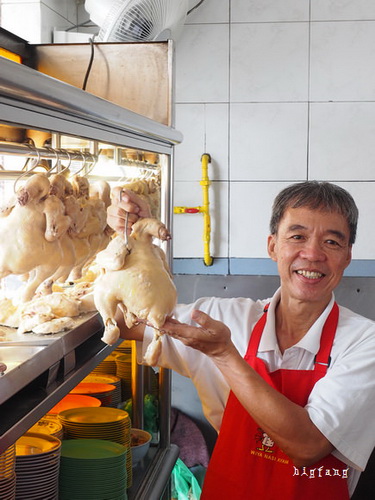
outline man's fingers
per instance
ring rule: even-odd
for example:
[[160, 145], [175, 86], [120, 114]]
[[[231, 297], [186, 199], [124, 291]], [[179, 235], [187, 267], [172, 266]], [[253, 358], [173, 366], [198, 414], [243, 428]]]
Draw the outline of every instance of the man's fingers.
[[125, 190], [127, 189], [121, 191], [121, 201], [120, 205], [127, 211], [131, 213], [136, 213], [140, 217], [150, 217], [151, 215], [150, 207], [146, 201], [131, 190]]
[[207, 314], [199, 310], [193, 310], [191, 316], [192, 320], [194, 321], [204, 329], [208, 331], [211, 330], [217, 329], [219, 327], [220, 329], [220, 323], [215, 320], [212, 318]]

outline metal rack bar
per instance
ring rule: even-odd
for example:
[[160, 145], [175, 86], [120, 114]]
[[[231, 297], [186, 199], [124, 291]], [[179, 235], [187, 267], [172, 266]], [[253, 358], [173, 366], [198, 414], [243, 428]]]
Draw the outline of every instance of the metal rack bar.
[[98, 156], [91, 153], [84, 152], [79, 150], [71, 150], [50, 148], [50, 147], [39, 148], [26, 143], [24, 144], [0, 141], [0, 154], [7, 155], [23, 155], [30, 158], [62, 160], [76, 161], [97, 162]]

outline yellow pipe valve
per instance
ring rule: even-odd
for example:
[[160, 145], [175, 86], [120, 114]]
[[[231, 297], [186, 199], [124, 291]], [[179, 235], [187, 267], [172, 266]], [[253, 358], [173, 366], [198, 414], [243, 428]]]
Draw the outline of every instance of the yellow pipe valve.
[[203, 207], [189, 207], [179, 206], [175, 206], [174, 209], [174, 213], [177, 214], [181, 214], [188, 213], [192, 214], [195, 213], [199, 213], [203, 211], [202, 208]]
[[207, 266], [211, 266], [213, 262], [213, 259], [210, 254], [211, 225], [209, 210], [209, 187], [211, 183], [208, 176], [208, 165], [211, 161], [211, 156], [206, 153], [201, 156], [202, 170], [202, 177], [200, 183], [202, 187], [203, 201], [203, 205], [197, 207], [175, 206], [174, 209], [174, 214], [187, 214], [202, 213], [204, 218], [204, 230], [203, 234], [204, 252], [204, 264]]

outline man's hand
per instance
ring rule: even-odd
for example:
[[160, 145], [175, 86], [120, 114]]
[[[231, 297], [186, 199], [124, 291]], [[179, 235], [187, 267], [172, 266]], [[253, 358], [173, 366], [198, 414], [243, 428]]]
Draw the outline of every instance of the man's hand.
[[181, 341], [186, 345], [198, 350], [210, 357], [217, 359], [223, 359], [236, 350], [231, 340], [231, 333], [228, 327], [220, 321], [215, 320], [203, 312], [198, 310], [194, 310], [191, 317], [199, 326], [193, 326], [181, 323], [174, 319], [168, 319], [162, 328], [163, 332]]
[[133, 192], [129, 190], [118, 188], [114, 188], [112, 194], [112, 203], [107, 209], [107, 224], [118, 233], [124, 233], [125, 228], [126, 214], [127, 212], [129, 214], [127, 231], [129, 233], [133, 224], [140, 218], [151, 217], [151, 213], [150, 208], [146, 201]]

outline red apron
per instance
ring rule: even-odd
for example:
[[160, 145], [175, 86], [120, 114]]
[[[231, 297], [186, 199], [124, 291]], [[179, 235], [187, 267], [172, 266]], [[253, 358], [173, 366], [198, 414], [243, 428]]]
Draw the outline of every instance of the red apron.
[[[206, 473], [201, 500], [243, 500], [250, 499], [275, 500], [308, 500], [312, 499], [327, 500], [344, 500], [349, 499], [347, 480], [348, 467], [342, 461], [330, 455], [310, 467], [296, 468], [291, 461], [262, 430], [243, 407], [234, 394], [230, 392], [217, 442]], [[288, 370], [282, 369], [269, 373], [264, 361], [256, 357], [259, 344], [266, 320], [266, 310], [254, 328], [251, 337], [245, 359], [262, 377], [269, 384], [295, 403], [305, 407], [311, 391], [316, 382], [325, 375], [330, 361], [330, 355], [338, 320], [338, 307], [335, 303], [327, 319], [322, 332], [319, 352], [316, 356], [314, 370]]]

